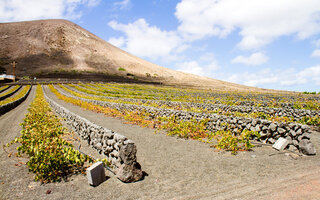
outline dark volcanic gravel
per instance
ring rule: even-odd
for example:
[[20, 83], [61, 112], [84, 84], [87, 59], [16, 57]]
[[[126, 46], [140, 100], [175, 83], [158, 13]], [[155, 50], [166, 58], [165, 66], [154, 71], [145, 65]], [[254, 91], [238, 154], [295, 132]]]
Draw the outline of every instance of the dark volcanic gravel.
[[[125, 184], [116, 179], [110, 172], [106, 171], [109, 179], [97, 187], [88, 186], [86, 177], [82, 175], [72, 176], [69, 182], [54, 183], [43, 185], [33, 181], [33, 174], [29, 173], [25, 165], [20, 165], [16, 157], [9, 158], [6, 152], [1, 147], [0, 154], [1, 158], [0, 173], [0, 199], [320, 199], [320, 172], [319, 153], [315, 156], [300, 156], [290, 153], [280, 153], [267, 146], [257, 147], [248, 152], [241, 152], [234, 157], [230, 152], [217, 152], [207, 144], [196, 141], [179, 139], [161, 133], [155, 134], [153, 129], [143, 128], [134, 125], [124, 124], [122, 120], [106, 117], [102, 114], [87, 111], [59, 100], [46, 88], [46, 94], [58, 103], [73, 112], [93, 122], [126, 136], [135, 142], [138, 150], [137, 157], [142, 169], [149, 175], [143, 180], [135, 183]], [[27, 100], [14, 110], [0, 117], [0, 124], [1, 146], [19, 135], [20, 126], [18, 124], [22, 121], [27, 108], [34, 95], [35, 87]], [[311, 139], [319, 152], [320, 146], [320, 133], [314, 132]], [[14, 152], [14, 146], [6, 149], [7, 151]], [[18, 158], [23, 162], [25, 158]], [[84, 145], [82, 150], [87, 151]]]

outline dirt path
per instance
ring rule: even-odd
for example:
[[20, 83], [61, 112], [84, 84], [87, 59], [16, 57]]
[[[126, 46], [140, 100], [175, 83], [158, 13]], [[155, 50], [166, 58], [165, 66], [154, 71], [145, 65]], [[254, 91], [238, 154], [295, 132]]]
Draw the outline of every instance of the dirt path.
[[[122, 123], [122, 120], [110, 118], [100, 114], [85, 110], [59, 100], [46, 88], [46, 94], [58, 103], [75, 113], [99, 125], [106, 127], [126, 136], [136, 142], [138, 151], [137, 158], [143, 169], [148, 175], [145, 179], [137, 183], [125, 184], [116, 179], [111, 173], [107, 172], [109, 179], [99, 186], [94, 188], [89, 186], [85, 176], [74, 176], [70, 182], [63, 182], [41, 186], [31, 180], [32, 175], [27, 172], [25, 166], [15, 168], [13, 158], [7, 158], [1, 150], [1, 183], [0, 187], [1, 197], [5, 199], [14, 199], [18, 197], [22, 199], [40, 199], [44, 198], [55, 199], [156, 199], [320, 199], [320, 171], [319, 154], [313, 157], [302, 156], [296, 160], [289, 156], [278, 152], [267, 146], [259, 147], [250, 152], [242, 152], [235, 156], [225, 153], [217, 152], [206, 144], [196, 141], [179, 139], [161, 134], [154, 134], [154, 130]], [[320, 146], [320, 133], [314, 133], [312, 140], [318, 150]], [[23, 110], [19, 108], [11, 112], [18, 112]], [[51, 194], [45, 194], [47, 190], [52, 190]], [[14, 119], [13, 124], [17, 124], [17, 119]], [[18, 133], [12, 133], [9, 135], [18, 135]], [[6, 134], [1, 133], [1, 138]], [[6, 172], [2, 172], [4, 168]]]
[[[24, 117], [27, 112], [28, 105], [30, 104], [34, 97], [35, 88], [33, 88], [30, 93], [26, 100], [19, 105], [19, 106], [5, 114], [0, 117], [0, 138], [1, 136], [0, 145], [1, 145], [0, 150], [0, 199], [15, 198], [23, 191], [19, 190], [25, 186], [25, 181], [23, 180], [28, 180], [32, 179], [32, 175], [29, 174], [25, 166], [21, 167], [21, 165], [18, 161], [23, 162], [23, 159], [12, 158], [8, 158], [8, 154], [4, 150], [3, 146], [14, 139], [20, 135], [21, 128], [18, 124], [23, 121]], [[7, 151], [12, 152], [12, 148], [6, 148]], [[13, 195], [10, 198], [9, 195]]]

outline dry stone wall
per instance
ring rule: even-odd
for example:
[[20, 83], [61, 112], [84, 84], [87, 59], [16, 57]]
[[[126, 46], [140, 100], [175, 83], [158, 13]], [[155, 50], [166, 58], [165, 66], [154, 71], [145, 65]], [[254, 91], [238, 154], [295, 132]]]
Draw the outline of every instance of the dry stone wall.
[[32, 86], [31, 86], [27, 93], [22, 97], [21, 98], [16, 100], [16, 101], [11, 102], [0, 106], [0, 115], [2, 115], [7, 112], [8, 112], [16, 107], [22, 103], [28, 96], [32, 88]]
[[20, 85], [17, 89], [10, 93], [6, 95], [0, 97], [0, 100], [3, 100], [11, 96], [21, 89], [22, 87], [22, 85]]
[[137, 149], [135, 143], [131, 140], [124, 136], [103, 127], [97, 125], [84, 118], [83, 118], [61, 106], [51, 99], [45, 95], [46, 100], [47, 100], [55, 112], [65, 119], [66, 121], [79, 136], [83, 139], [88, 142], [88, 145], [97, 150], [100, 154], [104, 154], [112, 165], [114, 173], [116, 174], [117, 178], [124, 182], [133, 182], [137, 181], [141, 179], [143, 175], [141, 167], [137, 161], [136, 156]]
[[[282, 108], [294, 108], [294, 103], [290, 103], [292, 102], [301, 101], [302, 99], [307, 100], [320, 101], [320, 95], [308, 95], [306, 96], [302, 94], [261, 94], [263, 93], [257, 94], [251, 94], [241, 95], [233, 93], [232, 95], [233, 99], [234, 100], [229, 100], [230, 94], [228, 93], [216, 93], [212, 93], [206, 94], [207, 97], [211, 97], [219, 99], [220, 98], [236, 103], [243, 106], [253, 106], [257, 104], [261, 104], [262, 107], [267, 107], [270, 102], [277, 102], [277, 105], [281, 107]], [[254, 101], [246, 100], [242, 101], [238, 101], [238, 99], [243, 99], [244, 97], [247, 99], [254, 99]], [[192, 95], [197, 96], [203, 96], [203, 93], [195, 93]], [[291, 102], [289, 103], [285, 103], [280, 101], [284, 99], [286, 99]], [[218, 101], [214, 102], [219, 104], [219, 100], [216, 100]]]
[[[241, 106], [247, 106], [251, 107], [253, 106], [258, 107], [255, 105], [259, 104], [259, 107], [268, 107], [271, 101], [272, 102], [277, 102], [277, 106], [280, 108], [290, 109], [294, 109], [294, 103], [292, 103], [291, 102], [301, 101], [302, 101], [302, 99], [307, 101], [311, 100], [312, 101], [320, 101], [320, 95], [313, 95], [301, 96], [301, 99], [297, 93], [294, 97], [291, 93], [291, 95], [286, 95], [276, 94], [278, 95], [270, 94], [254, 94], [238, 95], [234, 93], [232, 93], [233, 100], [229, 100], [230, 94], [231, 93], [217, 93], [213, 92], [207, 93], [190, 93], [182, 91], [179, 91], [178, 94], [184, 96], [188, 95], [188, 96], [192, 95], [194, 97], [200, 96], [203, 98], [214, 98], [213, 103], [212, 100], [205, 100], [204, 99], [205, 103], [213, 104], [223, 104], [222, 102], [217, 99], [223, 98], [221, 99], [223, 99]], [[254, 99], [254, 101], [248, 100], [243, 100], [239, 101], [239, 99], [243, 99], [244, 97], [247, 99]], [[284, 99], [287, 99], [290, 103], [289, 103], [280, 102]], [[127, 87], [127, 91], [128, 90], [134, 91], [134, 89], [128, 89]], [[83, 86], [77, 85], [81, 88]], [[158, 97], [153, 97], [156, 98]]]
[[11, 86], [8, 87], [1, 90], [0, 89], [0, 93], [1, 93], [5, 91], [11, 87]]
[[[106, 107], [110, 107], [117, 110], [122, 112], [127, 111], [143, 111], [149, 113], [150, 119], [154, 119], [159, 116], [165, 117], [169, 117], [175, 115], [177, 120], [187, 120], [194, 119], [198, 120], [205, 119], [209, 119], [206, 129], [214, 132], [220, 130], [229, 130], [233, 132], [241, 132], [246, 129], [259, 132], [261, 136], [260, 141], [267, 143], [274, 144], [279, 137], [283, 137], [289, 140], [289, 145], [296, 148], [301, 150], [304, 154], [311, 155], [315, 154], [315, 149], [310, 140], [312, 130], [309, 126], [296, 123], [278, 123], [266, 120], [261, 119], [257, 119], [236, 117], [230, 117], [221, 115], [213, 114], [202, 113], [182, 111], [169, 109], [162, 109], [151, 107], [134, 105], [126, 104], [105, 102], [103, 101], [92, 100], [76, 97], [56, 87], [61, 94], [77, 99]], [[307, 151], [303, 151], [305, 144], [312, 147]]]
[[[155, 103], [160, 106], [164, 106], [162, 105], [173, 107], [180, 106], [188, 109], [193, 108], [201, 109], [209, 111], [224, 111], [229, 112], [252, 113], [256, 113], [260, 112], [274, 116], [293, 118], [296, 122], [307, 116], [311, 117], [316, 115], [320, 116], [320, 111], [314, 110], [299, 109], [295, 109], [291, 107], [283, 108], [261, 107], [256, 107], [252, 105], [250, 106], [233, 106], [222, 104], [195, 103], [187, 102], [177, 102], [173, 101], [153, 100], [136, 99], [122, 98], [117, 98], [113, 97], [103, 96], [104, 98], [113, 99], [120, 99], [131, 102], [139, 102], [144, 103], [148, 102]], [[89, 96], [95, 96], [79, 91], [72, 87], [66, 86], [70, 89], [76, 92]]]

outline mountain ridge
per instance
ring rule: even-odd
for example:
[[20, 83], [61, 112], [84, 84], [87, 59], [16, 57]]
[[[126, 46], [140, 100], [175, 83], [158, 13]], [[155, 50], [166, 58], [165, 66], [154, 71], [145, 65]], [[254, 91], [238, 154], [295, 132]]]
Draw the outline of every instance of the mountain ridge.
[[151, 82], [158, 81], [166, 85], [188, 86], [198, 88], [225, 90], [254, 91], [273, 91], [241, 85], [177, 71], [159, 66], [150, 62], [144, 60], [116, 47], [76, 24], [67, 20], [57, 19], [51, 19], [49, 20], [40, 20], [20, 22], [4, 23], [0, 23], [0, 42], [2, 46], [0, 50], [0, 63], [10, 72], [10, 62], [17, 61], [16, 76], [27, 76], [38, 73], [44, 73], [61, 70], [68, 71], [89, 71], [95, 73], [103, 73], [126, 77], [129, 75], [142, 80]]

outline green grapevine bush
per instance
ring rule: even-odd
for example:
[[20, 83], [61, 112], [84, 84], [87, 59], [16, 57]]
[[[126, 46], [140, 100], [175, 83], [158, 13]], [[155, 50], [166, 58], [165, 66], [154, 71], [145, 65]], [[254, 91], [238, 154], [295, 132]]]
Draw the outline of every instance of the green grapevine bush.
[[22, 129], [20, 137], [15, 139], [12, 143], [14, 142], [22, 144], [17, 149], [19, 154], [23, 153], [29, 156], [29, 160], [27, 163], [29, 170], [35, 173], [35, 180], [44, 183], [58, 181], [63, 177], [71, 173], [74, 173], [80, 170], [84, 170], [84, 163], [87, 161], [92, 161], [90, 158], [73, 149], [71, 144], [62, 139], [62, 136], [67, 133], [66, 129], [62, 127], [62, 125], [58, 117], [53, 114], [49, 105], [45, 100], [41, 86], [37, 85], [36, 96], [29, 108], [23, 123], [21, 123]]

